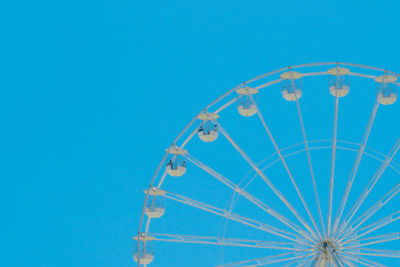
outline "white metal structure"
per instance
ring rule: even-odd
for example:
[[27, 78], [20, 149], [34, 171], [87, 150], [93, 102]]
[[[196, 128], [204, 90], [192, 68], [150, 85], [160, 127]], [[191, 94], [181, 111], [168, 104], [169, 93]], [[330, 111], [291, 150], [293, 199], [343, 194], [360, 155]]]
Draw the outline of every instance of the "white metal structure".
[[207, 113], [202, 113], [198, 115], [198, 119], [202, 121], [198, 129], [198, 135], [201, 140], [205, 142], [212, 142], [216, 140], [218, 136], [218, 129], [216, 123], [215, 125], [215, 120], [219, 118], [219, 117], [218, 113], [211, 113], [205, 112]]
[[[226, 266], [384, 266], [396, 259], [400, 262], [400, 214], [399, 206], [400, 180], [400, 166], [397, 162], [400, 145], [400, 111], [397, 99], [398, 74], [383, 69], [362, 65], [347, 63], [330, 62], [299, 65], [276, 70], [257, 77], [235, 87], [211, 103], [187, 125], [174, 141], [159, 165], [145, 195], [145, 199], [135, 243], [137, 247], [133, 256], [138, 266], [157, 263], [157, 254], [146, 252], [147, 242], [193, 244], [200, 246], [213, 245], [219, 248], [219, 256], [214, 265]], [[151, 227], [154, 217], [161, 223], [170, 210], [155, 200], [164, 199], [172, 205], [185, 205], [194, 210], [188, 217], [197, 212], [223, 221], [218, 235], [214, 236], [175, 232], [180, 230], [178, 218], [169, 228], [169, 232], [159, 233]], [[251, 170], [238, 180], [222, 173], [227, 172], [234, 175], [240, 171], [230, 171], [208, 163], [207, 158], [200, 160], [194, 157], [197, 152], [190, 149], [190, 144], [196, 140], [196, 133], [200, 140], [211, 144], [198, 143], [193, 146], [200, 150], [205, 146], [211, 147], [225, 141]], [[236, 140], [246, 131], [254, 133], [248, 126], [240, 126], [241, 134], [237, 135], [223, 126], [224, 120], [232, 110], [243, 116], [239, 120], [256, 120], [271, 151], [265, 152], [258, 143], [252, 148], [249, 144], [255, 141], [251, 138], [243, 138], [242, 144]], [[189, 173], [196, 169], [224, 189], [218, 190], [204, 189], [210, 196], [201, 201], [187, 195], [201, 191], [200, 187], [181, 186], [182, 194], [173, 191], [179, 182], [185, 181], [190, 185]], [[247, 253], [236, 253], [234, 261], [227, 257], [226, 248], [257, 249], [262, 257], [246, 258]], [[226, 197], [225, 207], [208, 204], [222, 195], [225, 189], [232, 193]], [[325, 83], [325, 89], [319, 84], [314, 92], [308, 89], [307, 79]], [[263, 160], [257, 159], [247, 151], [252, 149], [264, 153]], [[314, 102], [323, 107], [307, 116], [308, 109]], [[248, 238], [245, 228], [259, 233], [258, 239]], [[355, 130], [349, 130], [340, 124], [341, 116], [345, 119], [348, 126], [355, 125]], [[315, 132], [313, 122], [318, 120], [321, 116], [322, 129]], [[298, 138], [298, 142], [281, 140], [294, 135]], [[170, 176], [183, 176], [168, 184]], [[262, 112], [265, 105], [272, 110], [269, 114]], [[369, 109], [369, 113], [357, 112], [365, 106]], [[231, 229], [245, 229], [228, 231], [231, 224], [241, 227]], [[312, 134], [324, 137], [320, 139], [308, 138]], [[341, 140], [338, 136], [348, 137], [355, 140]], [[342, 104], [350, 107], [341, 111]], [[237, 212], [236, 208], [240, 203], [244, 203]], [[369, 143], [380, 147], [369, 148]], [[282, 120], [275, 119], [280, 115], [284, 116]], [[221, 152], [219, 148], [213, 151], [217, 154]], [[236, 237], [226, 237], [233, 232]], [[329, 170], [323, 176], [321, 170]], [[361, 89], [356, 89], [358, 81]], [[187, 218], [195, 223], [195, 218]], [[324, 125], [328, 120], [330, 127]], [[216, 224], [210, 220], [210, 226]], [[203, 266], [199, 257], [199, 266]], [[361, 130], [358, 125], [365, 125]]]
[[184, 175], [186, 171], [186, 161], [181, 158], [188, 152], [185, 150], [174, 145], [167, 149], [167, 152], [170, 156], [170, 160], [169, 158], [168, 163], [166, 166], [166, 173], [170, 175], [171, 176], [178, 177]]
[[255, 115], [257, 112], [257, 102], [255, 98], [258, 91], [257, 89], [245, 86], [240, 88], [236, 91], [238, 93], [237, 104], [238, 111], [242, 116], [249, 117]]
[[136, 262], [140, 262], [145, 265], [149, 264], [154, 260], [154, 256], [153, 251], [151, 247], [151, 241], [152, 243], [155, 238], [154, 237], [142, 235], [138, 235], [138, 236], [132, 238], [141, 244], [142, 245], [138, 246], [138, 250], [134, 252], [133, 257]]

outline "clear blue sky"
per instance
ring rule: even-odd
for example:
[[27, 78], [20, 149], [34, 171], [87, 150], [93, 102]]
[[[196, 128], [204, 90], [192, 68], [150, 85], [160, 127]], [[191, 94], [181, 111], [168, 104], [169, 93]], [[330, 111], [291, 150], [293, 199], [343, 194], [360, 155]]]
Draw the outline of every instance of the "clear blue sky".
[[1, 121], [2, 178], [4, 191], [1, 198], [4, 206], [2, 242], [6, 257], [2, 259], [2, 266], [34, 267], [39, 266], [133, 266], [131, 236], [136, 234], [143, 197], [143, 190], [147, 186], [166, 148], [192, 117], [211, 101], [234, 86], [257, 75], [286, 66], [312, 62], [337, 61], [360, 63], [400, 72], [398, 28], [399, 24], [398, 11], [400, 6], [397, 1], [332, 1], [289, 1], [255, 0], [251, 1], [223, 0], [184, 1], [71, 0], [67, 1], [12, 1], [1, 8], [2, 38]]

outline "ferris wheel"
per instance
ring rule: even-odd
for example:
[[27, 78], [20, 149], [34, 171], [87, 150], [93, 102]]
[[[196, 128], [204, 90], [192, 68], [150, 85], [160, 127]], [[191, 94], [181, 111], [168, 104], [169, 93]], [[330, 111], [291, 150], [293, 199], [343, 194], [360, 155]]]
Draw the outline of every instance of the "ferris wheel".
[[400, 144], [400, 106], [396, 103], [399, 74], [383, 69], [357, 64], [329, 62], [299, 65], [275, 70], [245, 82], [228, 91], [203, 109], [183, 130], [166, 151], [144, 195], [144, 204], [140, 219], [138, 235], [133, 238], [135, 247], [133, 257], [138, 266], [244, 266], [392, 266], [400, 261], [400, 174], [399, 154]]

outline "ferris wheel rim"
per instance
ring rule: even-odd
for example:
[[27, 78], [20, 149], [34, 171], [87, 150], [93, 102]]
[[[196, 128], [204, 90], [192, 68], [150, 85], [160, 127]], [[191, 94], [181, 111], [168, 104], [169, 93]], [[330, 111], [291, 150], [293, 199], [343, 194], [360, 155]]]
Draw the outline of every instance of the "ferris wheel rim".
[[[321, 62], [317, 63], [313, 63], [301, 64], [278, 69], [258, 76], [245, 82], [239, 84], [218, 97], [199, 112], [184, 128], [178, 135], [171, 144], [171, 146], [175, 145], [176, 143], [188, 129], [198, 118], [203, 112], [208, 110], [217, 103], [241, 87], [250, 83], [283, 71], [298, 68], [305, 68], [319, 66], [327, 66], [331, 65], [342, 66], [356, 67], [362, 69], [367, 69], [376, 71], [380, 71], [385, 73], [389, 73], [398, 77], [400, 77], [400, 74], [390, 71], [386, 69], [379, 68], [367, 65], [342, 62]], [[361, 77], [365, 78], [374, 79], [378, 76], [367, 75], [361, 73], [351, 72], [347, 75]], [[327, 71], [323, 72], [317, 72], [303, 73], [303, 77], [310, 77], [322, 75], [328, 75]], [[257, 87], [255, 89], [259, 90], [277, 83], [281, 81], [281, 79], [278, 79]], [[155, 176], [160, 171], [156, 171], [156, 173], [150, 183], [154, 182]], [[218, 109], [215, 113], [220, 113], [223, 109]], [[400, 86], [400, 83], [393, 83]], [[163, 159], [161, 163], [162, 166]]]
[[[341, 66], [345, 66], [359, 68], [365, 70], [369, 70], [376, 71], [396, 76], [396, 80], [391, 82], [400, 86], [400, 85], [397, 81], [397, 77], [400, 77], [400, 74], [385, 69], [373, 67], [371, 66], [358, 64], [341, 62], [323, 62], [319, 63], [312, 63], [296, 65], [278, 69], [258, 76], [240, 84], [221, 95], [209, 104], [190, 121], [172, 142], [171, 146], [175, 145], [199, 117], [213, 107], [218, 103], [242, 87], [248, 84], [284, 71], [290, 71], [294, 69], [334, 65], [338, 67]], [[160, 162], [147, 190], [149, 192], [151, 188], [154, 188], [154, 182], [168, 156], [169, 152], [166, 152]], [[140, 218], [139, 229], [138, 234], [144, 234], [141, 231], [143, 225], [144, 213], [144, 209], [150, 193], [146, 194]], [[353, 76], [372, 79], [376, 80], [378, 76], [355, 72], [349, 72], [348, 75]], [[316, 76], [329, 75], [328, 71], [322, 71], [318, 72], [314, 72], [302, 73], [302, 77], [311, 77]], [[283, 79], [277, 79], [256, 87], [255, 90], [259, 90], [270, 86], [280, 82]], [[236, 102], [235, 97], [233, 99], [215, 111], [216, 115], [217, 115], [230, 105]], [[183, 149], [194, 135], [194, 131], [183, 143], [179, 148]], [[151, 219], [152, 218], [148, 218], [144, 233], [147, 233]], [[158, 186], [159, 188], [162, 184], [162, 181]], [[139, 262], [137, 266], [141, 266]], [[139, 244], [139, 238], [138, 240], [138, 246]]]

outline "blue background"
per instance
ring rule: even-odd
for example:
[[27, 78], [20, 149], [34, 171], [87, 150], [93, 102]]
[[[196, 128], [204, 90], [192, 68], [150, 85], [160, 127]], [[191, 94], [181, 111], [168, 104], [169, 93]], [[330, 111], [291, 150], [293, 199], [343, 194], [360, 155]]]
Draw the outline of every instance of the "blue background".
[[1, 19], [2, 27], [2, 79], [0, 103], [2, 128], [1, 135], [3, 196], [3, 239], [3, 266], [133, 266], [131, 236], [136, 234], [143, 198], [143, 193], [167, 147], [182, 129], [202, 108], [224, 92], [242, 82], [265, 72], [287, 66], [311, 62], [340, 61], [366, 64], [400, 72], [398, 26], [398, 1], [280, 1], [264, 0], [242, 1], [231, 0], [209, 1], [75, 1], [14, 1], [12, 5], [3, 3]]

